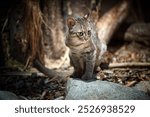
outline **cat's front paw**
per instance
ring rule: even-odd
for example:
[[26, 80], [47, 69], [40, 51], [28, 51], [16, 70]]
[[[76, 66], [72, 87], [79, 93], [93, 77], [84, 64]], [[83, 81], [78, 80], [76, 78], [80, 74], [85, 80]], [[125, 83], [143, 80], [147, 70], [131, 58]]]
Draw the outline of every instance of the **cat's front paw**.
[[82, 75], [78, 73], [74, 72], [70, 77], [75, 78], [81, 78]]
[[83, 80], [91, 80], [92, 79], [92, 75], [90, 74], [85, 74], [80, 78]]

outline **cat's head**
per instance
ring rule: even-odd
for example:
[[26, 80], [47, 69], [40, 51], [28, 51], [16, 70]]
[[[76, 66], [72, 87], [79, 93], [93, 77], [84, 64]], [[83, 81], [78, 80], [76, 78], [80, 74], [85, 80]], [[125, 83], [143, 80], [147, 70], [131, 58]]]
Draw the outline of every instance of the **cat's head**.
[[68, 34], [69, 32], [70, 37], [77, 37], [75, 38], [81, 41], [86, 41], [90, 39], [92, 34], [92, 25], [89, 19], [89, 17], [90, 16], [86, 15], [83, 17], [68, 17], [67, 22], [68, 30]]

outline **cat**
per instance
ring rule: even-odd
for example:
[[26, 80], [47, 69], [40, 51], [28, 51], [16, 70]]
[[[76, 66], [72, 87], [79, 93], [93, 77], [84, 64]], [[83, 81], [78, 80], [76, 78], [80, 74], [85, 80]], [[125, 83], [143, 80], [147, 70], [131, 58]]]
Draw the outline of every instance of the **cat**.
[[96, 71], [100, 64], [101, 58], [103, 54], [106, 50], [106, 47], [98, 38], [96, 31], [96, 28], [93, 22], [90, 20], [89, 15], [86, 15], [82, 17], [78, 16], [79, 17], [68, 17], [67, 20], [67, 25], [68, 29], [67, 31], [65, 43], [67, 47], [68, 47], [70, 51], [69, 55], [70, 59], [70, 64], [74, 67], [74, 71], [72, 75], [72, 77], [76, 78], [80, 78], [83, 80], [91, 80], [93, 77], [93, 73], [96, 72]]

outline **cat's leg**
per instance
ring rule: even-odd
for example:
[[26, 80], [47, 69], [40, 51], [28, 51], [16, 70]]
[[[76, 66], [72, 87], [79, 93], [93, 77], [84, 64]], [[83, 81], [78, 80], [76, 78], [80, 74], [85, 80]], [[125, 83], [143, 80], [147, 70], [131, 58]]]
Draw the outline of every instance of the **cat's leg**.
[[83, 80], [91, 80], [92, 78], [94, 69], [95, 63], [96, 58], [94, 52], [90, 53], [88, 53], [86, 54], [85, 65], [85, 72], [83, 76], [82, 77]]

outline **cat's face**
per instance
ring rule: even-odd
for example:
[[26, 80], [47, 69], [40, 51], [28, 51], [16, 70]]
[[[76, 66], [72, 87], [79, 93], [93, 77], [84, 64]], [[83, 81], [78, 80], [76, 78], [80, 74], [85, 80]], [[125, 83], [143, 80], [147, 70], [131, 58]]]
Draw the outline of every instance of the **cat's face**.
[[84, 43], [89, 40], [91, 39], [92, 31], [92, 27], [89, 20], [88, 21], [87, 17], [75, 18], [71, 17], [67, 19], [68, 32], [69, 38], [68, 38], [71, 44], [76, 45]]

